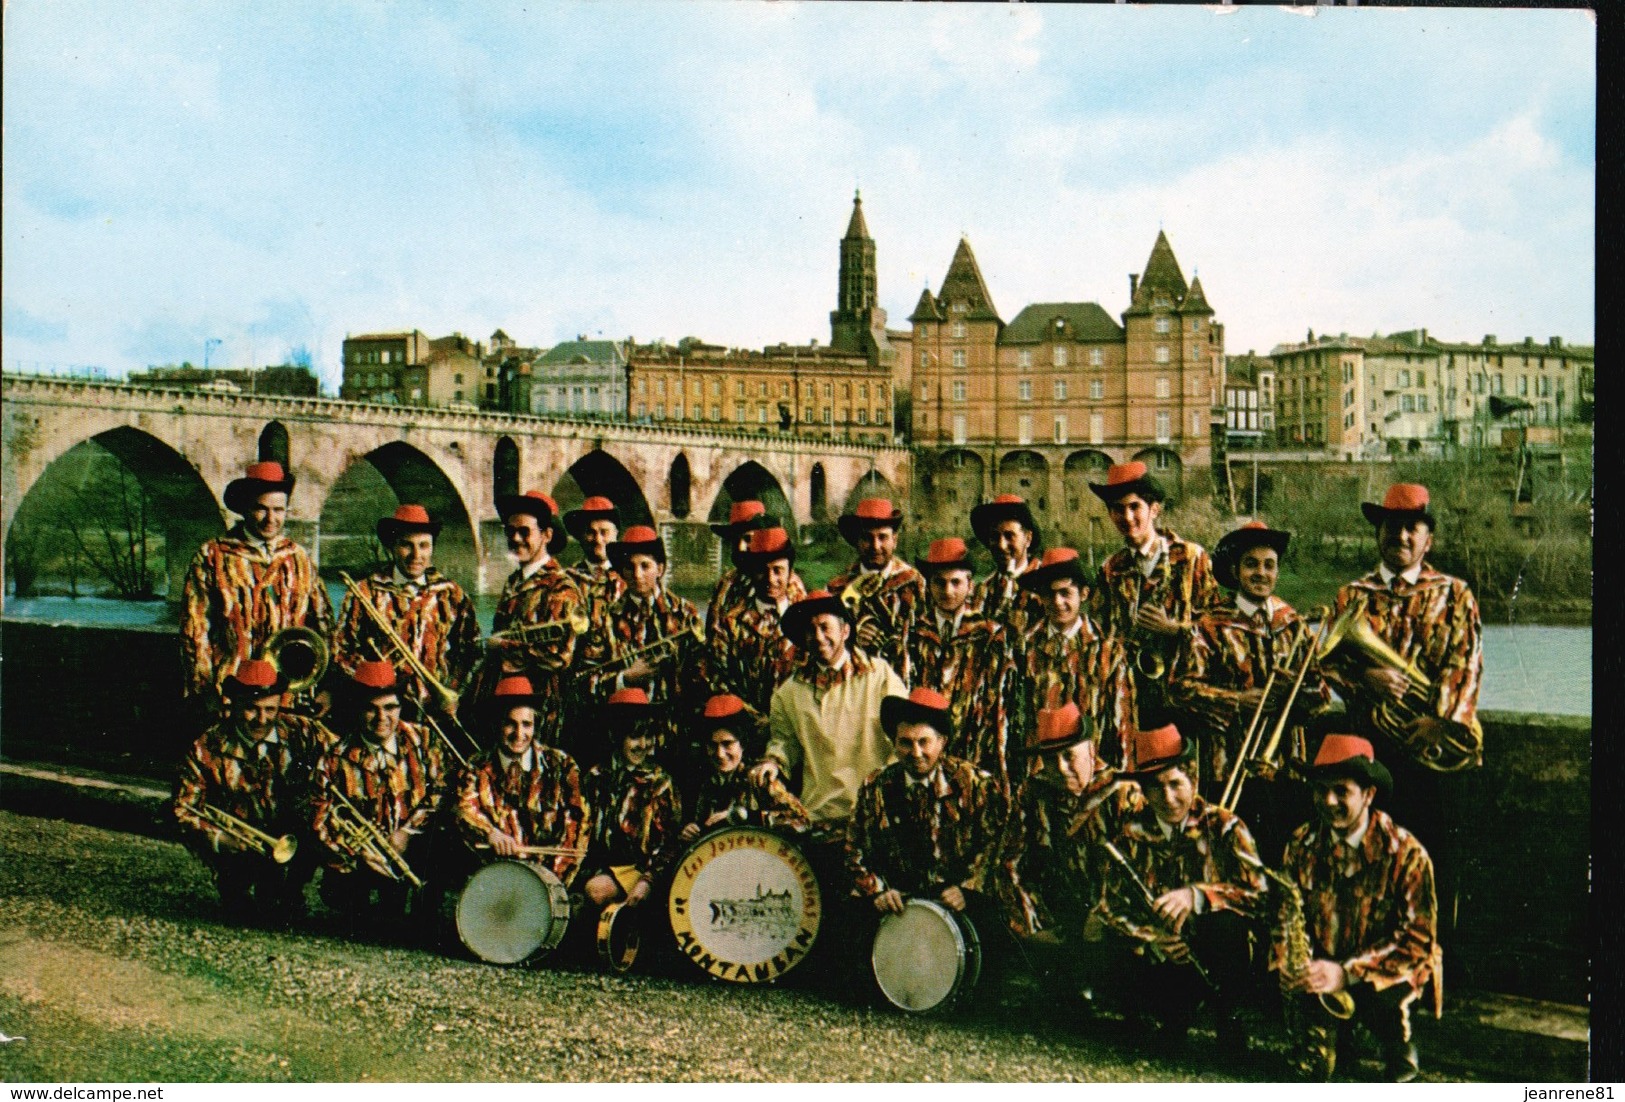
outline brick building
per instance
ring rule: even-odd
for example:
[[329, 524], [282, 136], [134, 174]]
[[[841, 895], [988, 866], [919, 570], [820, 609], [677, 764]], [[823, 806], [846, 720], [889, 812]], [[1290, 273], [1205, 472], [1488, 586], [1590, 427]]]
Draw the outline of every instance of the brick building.
[[434, 406], [478, 406], [485, 398], [486, 371], [483, 346], [457, 333], [441, 338], [429, 338], [420, 330], [378, 333], [347, 336], [342, 345], [343, 370], [340, 397], [345, 399], [403, 405]]

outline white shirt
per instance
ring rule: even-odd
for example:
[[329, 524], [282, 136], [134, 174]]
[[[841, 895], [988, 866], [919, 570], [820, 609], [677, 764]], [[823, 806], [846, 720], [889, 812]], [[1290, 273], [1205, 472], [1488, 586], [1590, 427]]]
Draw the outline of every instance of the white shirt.
[[551, 558], [550, 554], [544, 549], [537, 558], [521, 566], [520, 571], [522, 579], [529, 579], [546, 566]]
[[1018, 577], [1025, 572], [1029, 560], [1025, 557], [1017, 563], [1013, 561], [1006, 566], [1004, 572], [1012, 577]]
[[[1420, 561], [1398, 575], [1409, 585], [1415, 584], [1420, 575], [1423, 563]], [[1387, 586], [1392, 587], [1396, 575], [1383, 563], [1379, 563], [1378, 572], [1383, 582]]]
[[414, 578], [406, 576], [397, 566], [393, 571], [393, 580], [397, 586], [411, 589], [414, 593], [424, 587], [426, 575], [420, 575]]
[[504, 750], [498, 750], [498, 760], [504, 772], [512, 768], [515, 763], [519, 764], [522, 770], [527, 773], [531, 770], [534, 759], [534, 747], [528, 747], [523, 755], [518, 758], [513, 757]]
[[1048, 637], [1058, 636], [1065, 639], [1070, 639], [1076, 636], [1082, 629], [1084, 619], [1080, 609], [1080, 615], [1063, 631], [1057, 631], [1054, 626], [1046, 621], [1046, 632]]
[[1141, 573], [1148, 577], [1152, 574], [1166, 549], [1167, 541], [1160, 533], [1155, 533], [1144, 545], [1134, 548]]
[[957, 634], [964, 615], [964, 609], [963, 606], [951, 616], [945, 616], [939, 612], [934, 613], [935, 625], [941, 638], [945, 640], [954, 638]]
[[757, 609], [763, 613], [777, 612], [781, 617], [790, 604], [788, 597], [784, 597], [775, 602], [763, 600], [759, 598], [755, 602]]

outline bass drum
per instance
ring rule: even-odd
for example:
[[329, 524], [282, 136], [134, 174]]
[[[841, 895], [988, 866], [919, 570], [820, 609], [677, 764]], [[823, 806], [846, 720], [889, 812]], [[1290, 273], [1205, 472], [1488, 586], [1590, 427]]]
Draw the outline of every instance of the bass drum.
[[571, 908], [568, 894], [560, 879], [547, 867], [505, 858], [483, 866], [470, 877], [458, 898], [455, 915], [457, 929], [464, 946], [479, 959], [494, 964], [509, 965], [530, 963], [560, 944], [569, 924]]
[[894, 1007], [913, 1013], [927, 1013], [953, 1005], [969, 996], [980, 976], [982, 954], [979, 937], [969, 917], [932, 900], [910, 899], [902, 914], [887, 914], [882, 917], [876, 933], [871, 956], [873, 972], [879, 991]]
[[737, 983], [768, 983], [787, 973], [806, 957], [817, 937], [822, 917], [822, 896], [816, 876], [800, 848], [788, 837], [760, 827], [735, 826], [719, 829], [696, 840], [677, 865], [668, 899], [668, 911], [678, 951], [711, 976]]

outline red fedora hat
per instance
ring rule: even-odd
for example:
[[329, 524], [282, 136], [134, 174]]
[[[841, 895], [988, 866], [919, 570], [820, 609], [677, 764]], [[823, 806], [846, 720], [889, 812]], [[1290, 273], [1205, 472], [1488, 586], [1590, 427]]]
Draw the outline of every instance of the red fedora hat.
[[1167, 769], [1175, 767], [1186, 767], [1195, 759], [1196, 743], [1183, 738], [1175, 725], [1168, 724], [1151, 730], [1135, 730], [1129, 733], [1128, 746], [1128, 768], [1124, 774], [1130, 778], [1148, 779]]
[[748, 531], [779, 526], [779, 519], [768, 513], [764, 504], [757, 500], [741, 500], [730, 503], [727, 522], [709, 524], [710, 530], [726, 542], [735, 542]]
[[440, 522], [433, 520], [425, 508], [418, 504], [404, 504], [397, 507], [393, 514], [378, 521], [376, 529], [379, 539], [387, 548], [403, 535], [425, 533], [433, 537], [438, 536], [442, 526]]
[[1346, 778], [1351, 779], [1365, 787], [1376, 786], [1386, 792], [1392, 792], [1393, 780], [1390, 771], [1375, 759], [1374, 748], [1368, 739], [1350, 734], [1328, 733], [1322, 741], [1308, 771], [1310, 781], [1333, 781]]
[[792, 566], [796, 558], [796, 547], [785, 528], [774, 526], [750, 531], [746, 550], [733, 552], [732, 559], [735, 568], [747, 573], [754, 573], [762, 570], [770, 563], [778, 559], [787, 559]]
[[1023, 573], [1016, 581], [1021, 588], [1043, 594], [1048, 592], [1053, 582], [1065, 578], [1071, 579], [1082, 589], [1089, 589], [1091, 584], [1085, 573], [1078, 553], [1074, 548], [1058, 547], [1045, 551], [1039, 565]]
[[970, 521], [973, 532], [978, 541], [991, 548], [994, 542], [993, 530], [1006, 520], [1015, 519], [1034, 535], [1030, 553], [1036, 553], [1041, 548], [1041, 535], [1029, 505], [1018, 494], [1006, 493], [973, 507], [970, 514]]
[[880, 714], [881, 723], [888, 736], [895, 737], [897, 727], [904, 722], [919, 723], [931, 726], [945, 738], [952, 738], [953, 726], [949, 701], [942, 693], [926, 687], [916, 687], [906, 696], [887, 696], [881, 701]]
[[1108, 470], [1106, 483], [1100, 484], [1089, 483], [1091, 491], [1104, 502], [1110, 504], [1130, 494], [1137, 494], [1147, 502], [1159, 502], [1165, 499], [1165, 493], [1159, 481], [1151, 474], [1143, 461], [1137, 460], [1111, 466]]
[[1381, 504], [1365, 502], [1361, 503], [1361, 510], [1368, 522], [1379, 526], [1389, 519], [1395, 519], [1407, 523], [1418, 520], [1425, 521], [1431, 530], [1435, 525], [1435, 519], [1430, 510], [1430, 496], [1426, 485], [1411, 483], [1396, 483], [1389, 486]]
[[932, 573], [947, 570], [958, 570], [973, 571], [974, 567], [967, 544], [963, 539], [956, 537], [950, 537], [933, 541], [930, 545], [926, 556], [922, 559], [916, 560], [916, 566], [920, 573], [929, 577]]
[[587, 525], [598, 520], [607, 520], [619, 527], [620, 523], [619, 511], [610, 498], [599, 495], [594, 495], [586, 498], [579, 507], [565, 512], [563, 522], [568, 533], [579, 541]]
[[222, 496], [223, 501], [229, 511], [245, 516], [253, 507], [259, 496], [273, 491], [291, 495], [295, 482], [294, 476], [276, 460], [262, 460], [247, 465], [244, 476], [228, 483]]
[[855, 545], [860, 533], [871, 528], [882, 527], [900, 528], [903, 522], [903, 513], [888, 498], [867, 498], [859, 501], [851, 514], [845, 514], [838, 518], [838, 525], [841, 533], [848, 543]]
[[1036, 714], [1035, 741], [1020, 748], [1019, 752], [1026, 755], [1035, 755], [1061, 751], [1083, 742], [1091, 740], [1093, 733], [1093, 717], [1082, 714], [1075, 702], [1069, 701], [1059, 708], [1038, 710]]
[[637, 554], [651, 555], [659, 563], [666, 563], [666, 553], [663, 541], [656, 530], [652, 527], [639, 525], [626, 529], [619, 539], [608, 544], [607, 555], [612, 566], [617, 567], [632, 555]]
[[281, 696], [286, 689], [287, 683], [273, 663], [264, 659], [247, 659], [240, 663], [234, 672], [226, 677], [221, 686], [222, 696], [229, 702], [256, 700], [271, 696]]

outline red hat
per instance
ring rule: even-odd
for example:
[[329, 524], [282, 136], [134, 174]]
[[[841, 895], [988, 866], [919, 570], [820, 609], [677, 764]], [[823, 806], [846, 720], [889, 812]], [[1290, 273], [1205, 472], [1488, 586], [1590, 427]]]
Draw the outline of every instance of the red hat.
[[652, 556], [656, 561], [662, 564], [666, 562], [666, 554], [664, 544], [657, 531], [651, 527], [639, 525], [627, 529], [618, 540], [610, 543], [607, 549], [607, 556], [612, 566], [617, 568], [633, 554], [644, 554]]
[[699, 723], [702, 732], [706, 734], [721, 728], [733, 730], [737, 738], [741, 733], [741, 729], [755, 726], [747, 705], [741, 698], [732, 694], [717, 694], [710, 697], [705, 704]]
[[895, 530], [901, 528], [904, 515], [887, 498], [867, 498], [859, 501], [852, 513], [843, 515], [837, 519], [842, 536], [851, 544], [856, 545], [859, 533], [875, 527], [890, 527]]
[[579, 508], [566, 512], [563, 517], [563, 523], [568, 532], [579, 541], [588, 524], [598, 520], [609, 520], [618, 527], [621, 521], [618, 510], [611, 499], [600, 494], [586, 497]]
[[779, 526], [779, 519], [767, 513], [764, 503], [758, 500], [741, 500], [730, 503], [728, 522], [708, 524], [712, 531], [725, 541], [735, 542], [747, 532], [758, 529]]
[[239, 515], [247, 515], [261, 495], [273, 492], [291, 494], [296, 479], [288, 473], [280, 462], [273, 460], [263, 460], [248, 464], [244, 477], [232, 481], [226, 486], [222, 499], [228, 510]]
[[505, 522], [511, 516], [518, 514], [530, 515], [536, 518], [540, 526], [550, 529], [547, 548], [550, 553], [557, 554], [567, 545], [569, 537], [559, 517], [557, 504], [550, 495], [536, 490], [529, 490], [522, 494], [504, 494], [496, 496], [495, 503], [499, 518]]
[[510, 708], [524, 704], [534, 707], [537, 702], [537, 695], [529, 678], [517, 674], [500, 678], [493, 692], [492, 703], [505, 708]]
[[387, 661], [378, 660], [360, 662], [349, 678], [350, 686], [360, 695], [370, 698], [397, 692], [397, 676], [394, 666]]
[[1278, 556], [1283, 555], [1290, 541], [1291, 532], [1272, 529], [1259, 520], [1252, 520], [1231, 531], [1220, 539], [1213, 552], [1213, 566], [1216, 580], [1225, 588], [1234, 590], [1239, 587], [1237, 568], [1241, 554], [1254, 547], [1263, 546], [1273, 549]]
[[1163, 501], [1165, 496], [1161, 483], [1148, 472], [1148, 468], [1143, 461], [1136, 461], [1110, 466], [1105, 484], [1090, 484], [1091, 491], [1108, 505], [1130, 494], [1137, 494], [1148, 503]]
[[1420, 520], [1428, 524], [1430, 530], [1435, 527], [1435, 519], [1429, 508], [1430, 504], [1429, 492], [1425, 485], [1410, 483], [1395, 483], [1388, 487], [1382, 505], [1367, 502], [1361, 504], [1362, 513], [1369, 522], [1379, 526], [1390, 518], [1409, 523]]
[[1090, 585], [1077, 551], [1067, 547], [1057, 547], [1045, 551], [1039, 565], [1023, 573], [1016, 581], [1021, 588], [1044, 594], [1049, 592], [1052, 582], [1063, 579], [1071, 579], [1082, 589], [1088, 589]]
[[1194, 759], [1196, 744], [1184, 739], [1175, 725], [1168, 724], [1151, 730], [1136, 730], [1129, 732], [1128, 774], [1147, 780], [1168, 768], [1185, 767]]
[[404, 504], [398, 506], [391, 517], [382, 518], [377, 524], [376, 529], [380, 541], [387, 547], [404, 535], [422, 533], [437, 536], [442, 526], [440, 522], [433, 521], [424, 507], [418, 504]]
[[1035, 739], [1021, 749], [1022, 753], [1030, 755], [1057, 752], [1091, 739], [1093, 731], [1093, 718], [1082, 714], [1076, 703], [1069, 701], [1060, 707], [1051, 709], [1039, 709], [1036, 714]]
[[612, 732], [623, 735], [628, 733], [653, 712], [648, 695], [644, 689], [637, 687], [628, 687], [612, 691], [604, 710], [605, 721]]
[[272, 662], [264, 659], [248, 659], [241, 662], [233, 673], [226, 678], [221, 687], [222, 694], [227, 701], [256, 700], [271, 696], [280, 696], [286, 689], [286, 681]]
[[904, 722], [925, 724], [932, 727], [946, 739], [952, 737], [953, 725], [949, 702], [941, 692], [925, 687], [917, 687], [906, 696], [887, 696], [881, 701], [880, 716], [882, 725], [888, 736], [895, 737], [897, 727]]
[[770, 563], [778, 559], [787, 559], [793, 566], [796, 556], [796, 547], [783, 527], [757, 528], [749, 533], [747, 548], [743, 551], [735, 551], [732, 556], [733, 566], [746, 573], [754, 573], [762, 570]]
[[1376, 786], [1386, 791], [1392, 791], [1392, 776], [1385, 766], [1375, 760], [1374, 748], [1368, 739], [1350, 734], [1330, 733], [1324, 737], [1309, 770], [1309, 780], [1314, 781], [1332, 781], [1349, 777], [1364, 787]]
[[932, 541], [924, 559], [916, 560], [916, 566], [920, 572], [928, 577], [934, 572], [949, 570], [973, 571], [974, 567], [965, 541], [957, 536]]
[[814, 617], [823, 614], [834, 615], [844, 620], [850, 625], [852, 621], [851, 612], [841, 600], [826, 589], [819, 589], [809, 593], [801, 599], [790, 604], [781, 618], [781, 631], [799, 649], [804, 649], [804, 636]]
[[1014, 519], [1021, 523], [1034, 537], [1029, 553], [1036, 553], [1041, 547], [1041, 535], [1030, 508], [1023, 498], [1013, 493], [1006, 493], [971, 508], [970, 521], [973, 532], [978, 540], [991, 549], [994, 545], [994, 529], [1006, 520]]

